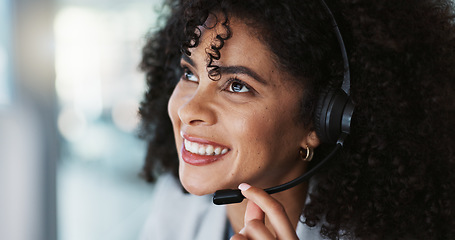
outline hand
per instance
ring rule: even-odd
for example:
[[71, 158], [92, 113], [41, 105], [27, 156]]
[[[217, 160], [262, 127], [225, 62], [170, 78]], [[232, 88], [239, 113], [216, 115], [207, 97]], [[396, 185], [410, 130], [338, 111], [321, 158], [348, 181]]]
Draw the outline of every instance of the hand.
[[[244, 183], [239, 185], [239, 189], [242, 190], [242, 193], [248, 201], [245, 214], [244, 227], [239, 233], [234, 235], [230, 240], [243, 240], [247, 239], [254, 240], [254, 239], [261, 240], [277, 239], [286, 240], [298, 240], [295, 230], [290, 221], [282, 205], [263, 190]], [[276, 236], [266, 227], [264, 222], [266, 214], [276, 235]]]

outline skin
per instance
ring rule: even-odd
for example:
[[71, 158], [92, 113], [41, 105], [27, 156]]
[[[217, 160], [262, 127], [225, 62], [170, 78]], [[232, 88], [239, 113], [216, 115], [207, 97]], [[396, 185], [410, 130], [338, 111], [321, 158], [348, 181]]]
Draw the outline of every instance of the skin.
[[[200, 44], [195, 48], [190, 48], [191, 56], [182, 57], [181, 63], [184, 73], [169, 101], [168, 110], [173, 126], [177, 149], [179, 153], [179, 170], [180, 180], [187, 191], [196, 195], [211, 194], [220, 189], [235, 188], [241, 183], [246, 182], [254, 186], [243, 192], [248, 201], [227, 206], [227, 214], [235, 232], [244, 229], [242, 234], [235, 235], [234, 239], [293, 239], [287, 236], [295, 237], [295, 228], [299, 219], [307, 188], [305, 184], [271, 196], [259, 189], [278, 185], [294, 179], [305, 172], [307, 163], [301, 160], [298, 149], [308, 146], [314, 148], [318, 146], [319, 141], [315, 133], [311, 131], [299, 121], [298, 116], [303, 87], [288, 74], [278, 68], [273, 59], [272, 54], [262, 42], [252, 34], [254, 30], [235, 19], [230, 19], [230, 26], [233, 34], [221, 50], [221, 59], [214, 62], [219, 67], [231, 69], [235, 65], [235, 71], [223, 71], [220, 80], [214, 81], [208, 77], [207, 64], [207, 51], [217, 33], [224, 32], [220, 24], [210, 29], [200, 28], [202, 33]], [[188, 163], [188, 156], [183, 148], [184, 138], [195, 142], [204, 143], [208, 142], [228, 149], [227, 153], [219, 157], [210, 157], [210, 161], [204, 161], [200, 164]], [[213, 26], [209, 18], [207, 26]], [[281, 229], [279, 234], [274, 229]], [[191, 159], [197, 159], [196, 154]]]

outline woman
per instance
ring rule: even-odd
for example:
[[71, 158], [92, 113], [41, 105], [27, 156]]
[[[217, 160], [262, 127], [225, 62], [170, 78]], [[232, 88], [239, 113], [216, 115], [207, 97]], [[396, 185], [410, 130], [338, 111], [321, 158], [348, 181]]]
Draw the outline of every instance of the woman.
[[[314, 119], [318, 119], [318, 101], [331, 89], [341, 88], [346, 70], [331, 15], [321, 0], [291, 1], [204, 1], [169, 1], [171, 11], [164, 27], [149, 38], [143, 52], [142, 68], [147, 74], [148, 89], [140, 110], [143, 121], [143, 136], [149, 143], [143, 174], [150, 182], [165, 171], [181, 181], [177, 184], [165, 174], [158, 186], [156, 208], [144, 233], [144, 238], [155, 239], [232, 239], [288, 239], [307, 238], [316, 231], [330, 239], [348, 238], [365, 239], [455, 239], [455, 231], [454, 156], [454, 130], [455, 28], [451, 1], [373, 1], [361, 0], [327, 1], [343, 37], [350, 66], [350, 98], [355, 109], [351, 122], [350, 134], [343, 143], [343, 147], [323, 169], [316, 172], [309, 184], [303, 184], [270, 196], [261, 189], [285, 183], [296, 178], [311, 169], [333, 149], [333, 144], [326, 141]], [[202, 197], [221, 189], [230, 189], [238, 187], [247, 200], [224, 207], [213, 206]], [[171, 190], [180, 184], [189, 194], [181, 194]]]

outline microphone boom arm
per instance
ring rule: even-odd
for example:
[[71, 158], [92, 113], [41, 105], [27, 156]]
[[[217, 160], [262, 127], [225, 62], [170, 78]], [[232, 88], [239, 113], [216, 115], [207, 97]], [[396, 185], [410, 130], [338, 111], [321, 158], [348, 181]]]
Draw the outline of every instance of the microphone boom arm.
[[[263, 191], [267, 192], [268, 194], [272, 194], [280, 192], [296, 186], [301, 183], [302, 183], [310, 178], [332, 158], [342, 147], [342, 143], [338, 142], [331, 152], [322, 160], [319, 163], [304, 174], [293, 180], [289, 182], [273, 187], [268, 188]], [[239, 189], [227, 189], [223, 190], [219, 190], [214, 193], [213, 198], [213, 203], [217, 205], [222, 205], [226, 204], [239, 203], [243, 201], [244, 197]]]

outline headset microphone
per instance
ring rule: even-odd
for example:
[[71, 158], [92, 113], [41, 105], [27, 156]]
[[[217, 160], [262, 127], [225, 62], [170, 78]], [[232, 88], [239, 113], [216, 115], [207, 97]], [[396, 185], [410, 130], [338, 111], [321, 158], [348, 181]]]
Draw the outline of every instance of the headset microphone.
[[[342, 37], [334, 17], [324, 0], [320, 0], [331, 19], [334, 31], [340, 46], [344, 65], [344, 77], [341, 88], [330, 88], [323, 92], [319, 98], [315, 113], [314, 123], [316, 132], [321, 142], [335, 144], [333, 150], [323, 159], [303, 175], [291, 181], [278, 186], [265, 189], [266, 192], [270, 194], [277, 193], [293, 187], [307, 180], [312, 176], [330, 160], [338, 151], [343, 145], [345, 139], [350, 132], [350, 127], [352, 115], [354, 111], [354, 105], [349, 97], [350, 93], [350, 77], [349, 64], [346, 51]], [[242, 202], [245, 197], [241, 193], [238, 189], [217, 190], [213, 196], [213, 203], [217, 205], [236, 203]]]

